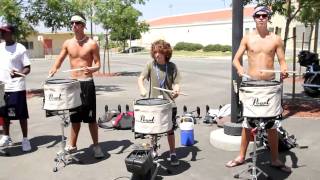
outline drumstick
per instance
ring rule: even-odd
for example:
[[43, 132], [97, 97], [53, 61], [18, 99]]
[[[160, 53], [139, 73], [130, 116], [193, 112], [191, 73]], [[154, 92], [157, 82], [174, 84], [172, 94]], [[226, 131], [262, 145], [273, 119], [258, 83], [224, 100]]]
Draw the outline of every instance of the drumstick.
[[[26, 75], [22, 73], [16, 72], [15, 71], [12, 73], [19, 75], [23, 77], [26, 77]], [[9, 72], [10, 74], [11, 70], [7, 69], [5, 69], [1, 68], [1, 69]]]
[[[268, 72], [281, 73], [281, 71], [279, 70], [260, 70], [260, 72]], [[290, 74], [295, 74], [299, 72], [296, 71], [285, 71]]]
[[[84, 70], [84, 66], [83, 68], [72, 69], [61, 71], [65, 73], [67, 72], [80, 71]], [[99, 67], [88, 67], [88, 69], [94, 69]]]
[[250, 79], [252, 79], [251, 76], [250, 76], [246, 74], [242, 74], [243, 77]]
[[[170, 90], [157, 87], [153, 87], [153, 88], [158, 90], [172, 93], [174, 91]], [[181, 92], [178, 94], [181, 95], [187, 96], [189, 95]]]

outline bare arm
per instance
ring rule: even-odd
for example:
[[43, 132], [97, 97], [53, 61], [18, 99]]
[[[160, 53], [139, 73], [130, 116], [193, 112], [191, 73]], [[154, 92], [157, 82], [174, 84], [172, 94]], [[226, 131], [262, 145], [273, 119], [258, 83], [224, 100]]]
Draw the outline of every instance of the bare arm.
[[285, 59], [285, 55], [284, 50], [283, 43], [280, 37], [278, 35], [277, 38], [277, 45], [276, 52], [277, 56], [280, 66], [281, 74], [281, 78], [283, 79], [288, 77], [287, 69], [287, 65]]
[[238, 72], [239, 76], [241, 76], [246, 73], [245, 72], [243, 66], [241, 64], [241, 59], [246, 50], [247, 44], [247, 36], [244, 36], [241, 41], [240, 45], [234, 57], [233, 61], [233, 65], [237, 70], [237, 74]]
[[49, 71], [49, 76], [53, 76], [61, 66], [61, 65], [68, 53], [67, 46], [68, 41], [69, 40], [65, 41], [63, 45], [60, 53], [55, 61], [54, 65], [52, 67]]
[[31, 70], [31, 66], [29, 64], [28, 66], [24, 66], [22, 70], [20, 72], [15, 70], [10, 71], [10, 75], [12, 78], [19, 77], [24, 77], [24, 76], [29, 74]]
[[92, 54], [94, 63], [93, 67], [95, 68], [90, 68], [90, 70], [87, 66], [84, 70], [84, 73], [87, 74], [91, 74], [99, 70], [101, 66], [100, 58], [100, 54], [99, 49], [100, 51], [98, 44], [94, 41], [92, 39], [92, 43], [93, 42], [91, 46], [92, 50]]
[[145, 80], [144, 76], [140, 75], [138, 78], [138, 86], [140, 93], [141, 96], [144, 97], [147, 95], [147, 91], [144, 86], [144, 78]]

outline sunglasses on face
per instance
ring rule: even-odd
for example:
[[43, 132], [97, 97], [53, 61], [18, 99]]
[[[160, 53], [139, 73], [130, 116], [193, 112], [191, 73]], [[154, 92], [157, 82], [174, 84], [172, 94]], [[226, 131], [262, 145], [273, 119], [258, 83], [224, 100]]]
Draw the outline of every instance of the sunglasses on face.
[[268, 14], [255, 14], [254, 16], [255, 18], [259, 18], [262, 17], [264, 19], [268, 17]]
[[74, 21], [70, 23], [72, 27], [73, 24], [78, 25], [82, 23], [83, 22], [78, 21]]

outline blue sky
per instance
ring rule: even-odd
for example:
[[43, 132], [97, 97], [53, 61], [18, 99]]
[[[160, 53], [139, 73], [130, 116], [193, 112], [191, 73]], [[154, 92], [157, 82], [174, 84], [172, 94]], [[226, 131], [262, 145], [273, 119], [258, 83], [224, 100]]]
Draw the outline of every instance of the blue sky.
[[167, 16], [182, 14], [187, 13], [212, 10], [225, 8], [229, 8], [232, 1], [233, 0], [146, 0], [146, 1], [145, 5], [135, 5], [136, 8], [143, 13], [143, 17], [140, 18], [143, 20], [148, 20], [160, 17]]

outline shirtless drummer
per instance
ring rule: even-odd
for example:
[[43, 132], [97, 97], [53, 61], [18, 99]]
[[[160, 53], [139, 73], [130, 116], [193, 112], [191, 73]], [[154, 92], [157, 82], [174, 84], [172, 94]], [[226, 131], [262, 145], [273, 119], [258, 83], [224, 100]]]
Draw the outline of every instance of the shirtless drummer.
[[96, 42], [84, 34], [84, 29], [86, 26], [86, 19], [82, 14], [72, 16], [70, 24], [74, 33], [74, 37], [65, 41], [62, 47], [62, 49], [54, 64], [49, 72], [49, 76], [53, 76], [61, 66], [61, 65], [68, 54], [70, 62], [71, 69], [77, 69], [81, 68], [84, 70], [76, 71], [71, 72], [71, 78], [79, 80], [80, 82], [82, 94], [84, 95], [84, 101], [81, 108], [81, 111], [71, 115], [70, 118], [72, 124], [71, 128], [70, 143], [66, 146], [66, 150], [72, 153], [77, 151], [77, 140], [81, 125], [81, 122], [88, 123], [90, 132], [93, 142], [93, 154], [95, 158], [100, 158], [105, 157], [98, 143], [98, 127], [96, 121], [96, 100], [95, 87], [93, 79], [93, 73], [99, 70], [100, 66], [100, 61], [99, 48]]
[[[281, 80], [288, 77], [287, 69], [287, 65], [285, 61], [285, 56], [282, 41], [280, 37], [273, 33], [268, 31], [267, 24], [270, 17], [271, 11], [268, 7], [264, 6], [259, 6], [254, 9], [253, 17], [256, 23], [256, 30], [253, 32], [243, 37], [239, 48], [234, 58], [233, 63], [234, 66], [237, 70], [239, 76], [243, 76], [244, 74], [248, 74], [252, 79], [261, 80], [272, 80], [276, 77], [274, 73], [266, 72], [260, 72], [261, 69], [274, 70], [274, 58], [276, 54], [279, 61], [281, 72]], [[271, 127], [273, 128], [267, 130], [268, 134], [268, 141], [270, 145], [271, 155], [271, 166], [280, 170], [287, 173], [291, 173], [291, 168], [286, 166], [284, 163], [279, 160], [278, 153], [278, 139], [276, 127]], [[240, 149], [239, 155], [234, 159], [226, 163], [226, 167], [234, 167], [242, 164], [245, 162], [245, 158], [250, 136], [250, 130], [247, 122], [244, 122], [243, 125]], [[240, 62], [241, 58], [245, 52], [247, 50], [248, 62], [248, 70], [246, 73]]]

